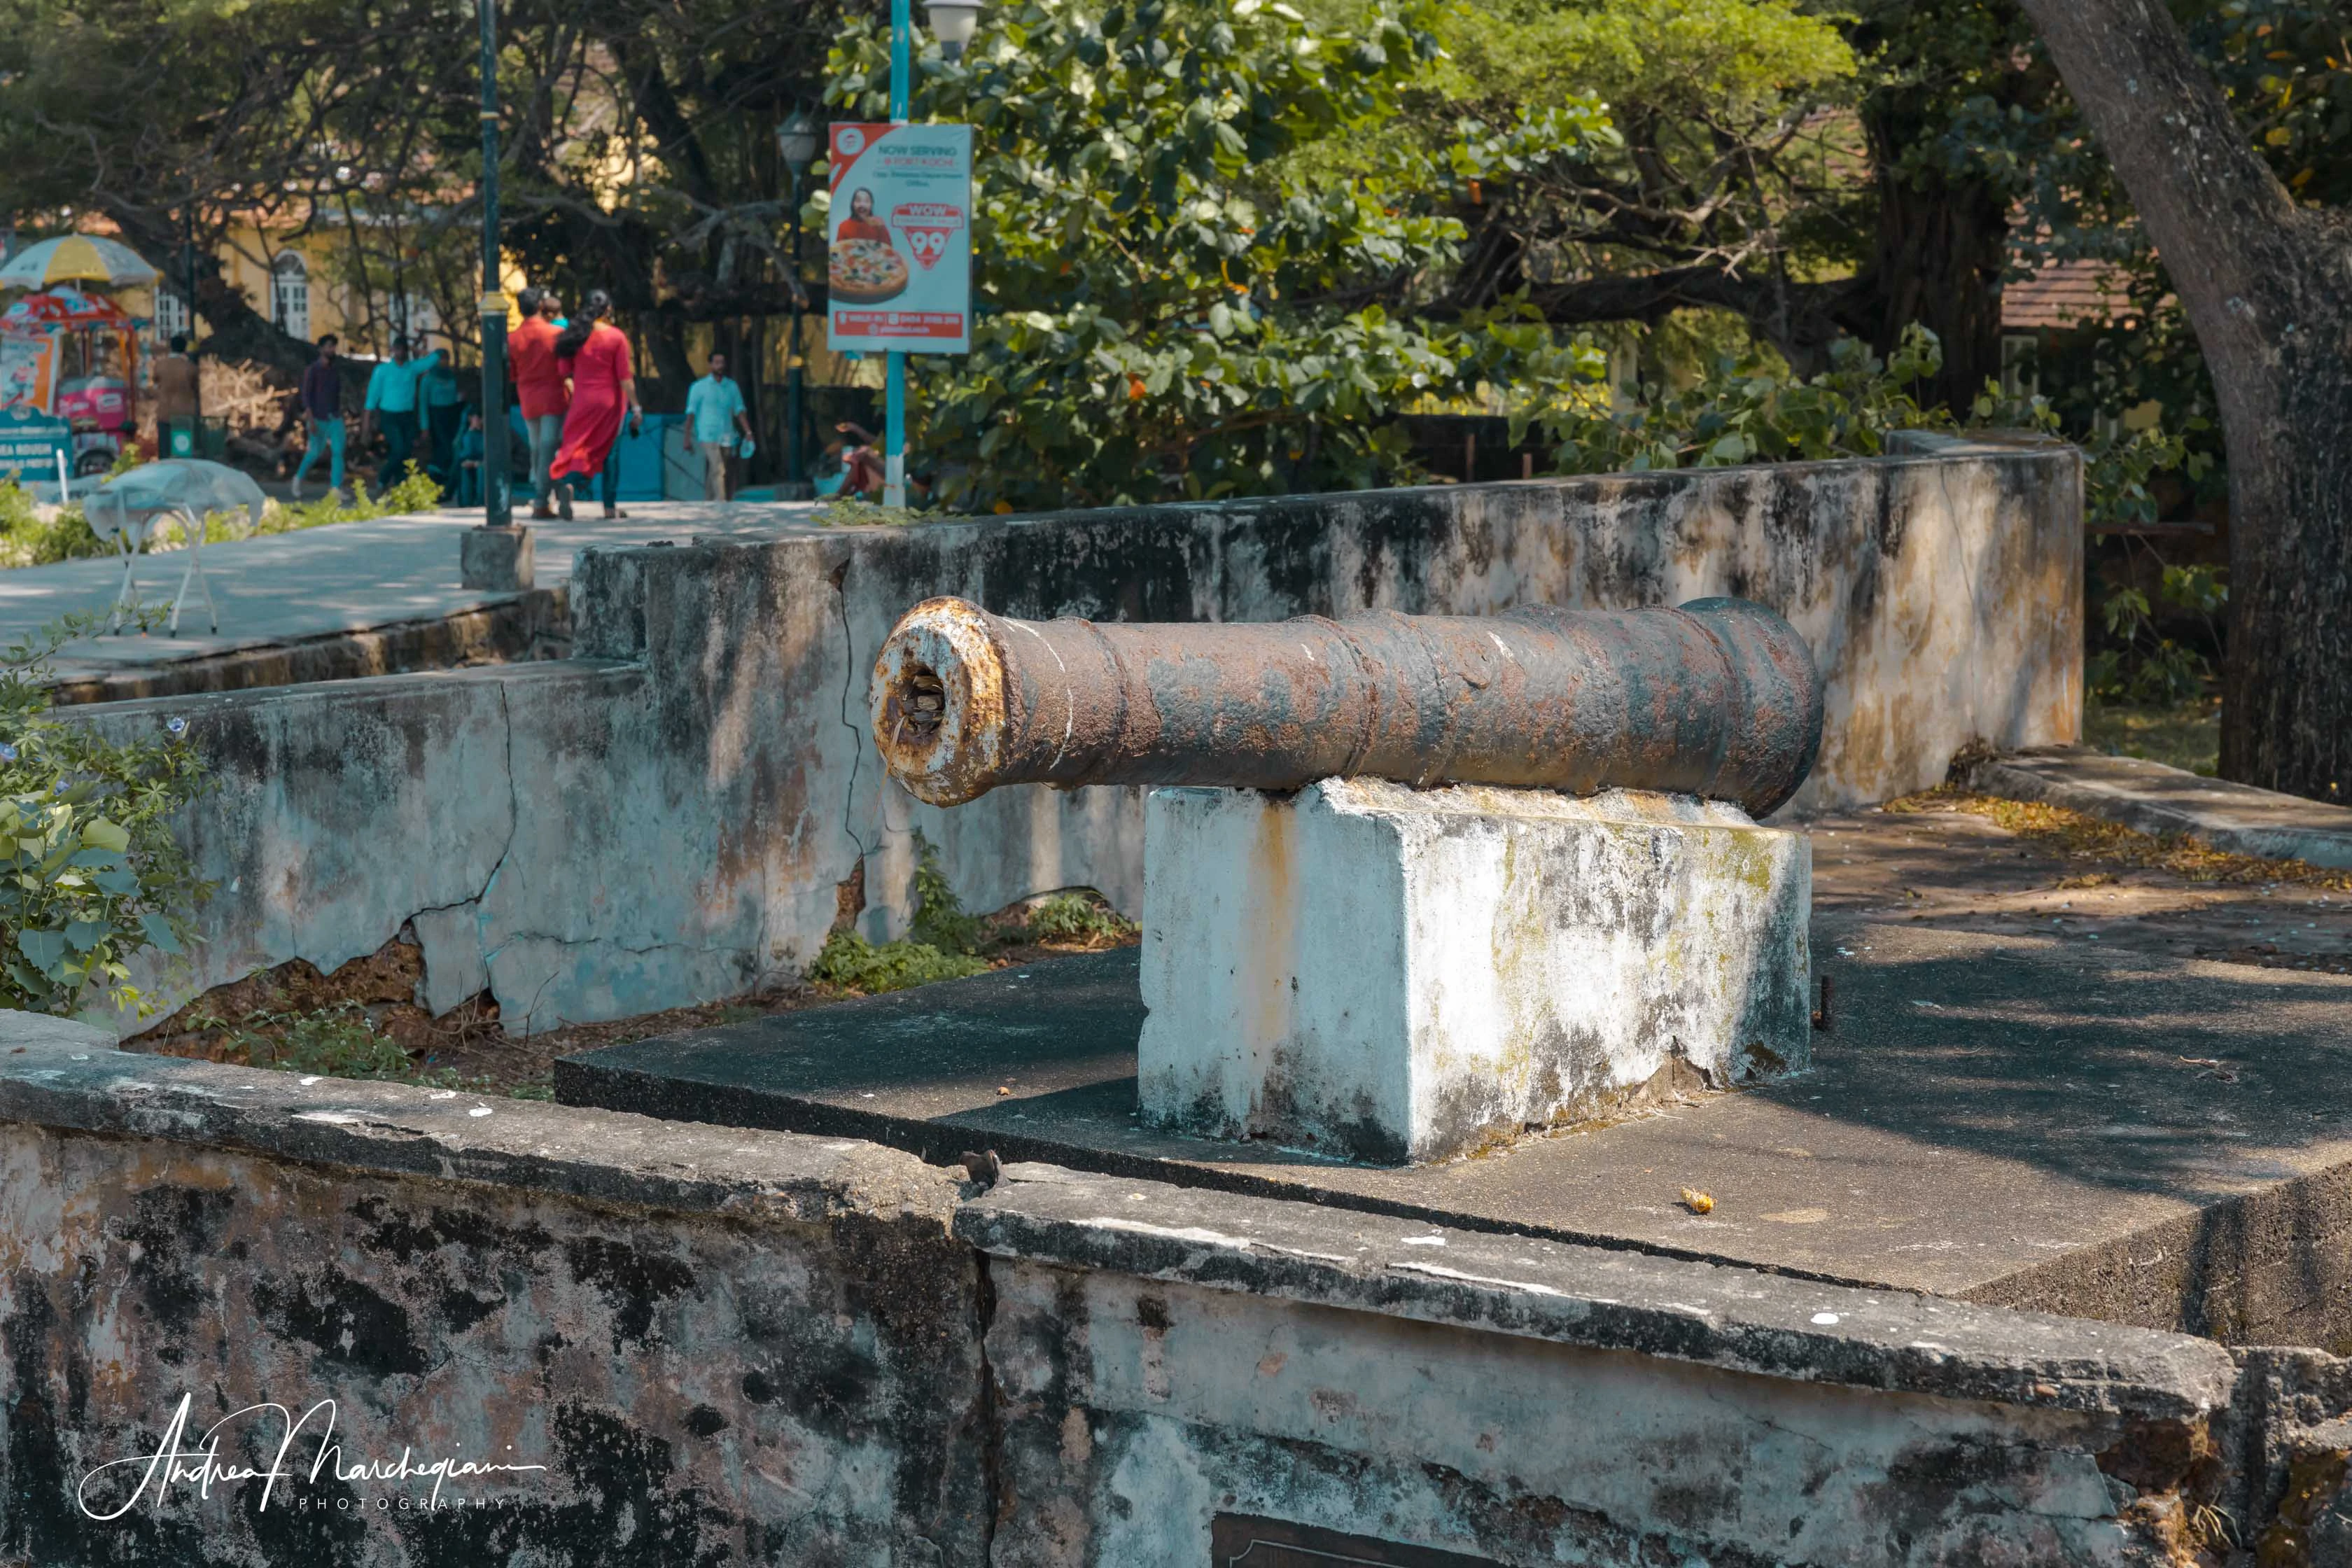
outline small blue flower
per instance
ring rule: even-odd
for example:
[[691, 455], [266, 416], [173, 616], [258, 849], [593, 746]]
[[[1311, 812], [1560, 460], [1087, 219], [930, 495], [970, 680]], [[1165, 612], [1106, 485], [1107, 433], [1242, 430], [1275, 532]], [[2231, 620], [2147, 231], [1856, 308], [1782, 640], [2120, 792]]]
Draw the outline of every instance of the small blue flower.
[[60, 778], [54, 783], [53, 793], [60, 795], [67, 792], [69, 786], [67, 780]]
[[19, 754], [17, 747], [12, 743], [0, 742], [0, 763], [13, 763], [18, 760]]
[[187, 721], [182, 717], [174, 715], [165, 720], [165, 728], [174, 737], [184, 735], [187, 729]]

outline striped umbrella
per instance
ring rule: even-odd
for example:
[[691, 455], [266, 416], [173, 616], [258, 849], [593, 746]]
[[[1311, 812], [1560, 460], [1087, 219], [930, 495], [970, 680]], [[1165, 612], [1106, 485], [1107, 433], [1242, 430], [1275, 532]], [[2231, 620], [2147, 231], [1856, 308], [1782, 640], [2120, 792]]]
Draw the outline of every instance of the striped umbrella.
[[126, 246], [103, 237], [77, 234], [32, 244], [15, 255], [0, 269], [0, 288], [38, 289], [60, 282], [93, 281], [109, 287], [132, 287], [152, 284], [160, 277], [157, 271]]

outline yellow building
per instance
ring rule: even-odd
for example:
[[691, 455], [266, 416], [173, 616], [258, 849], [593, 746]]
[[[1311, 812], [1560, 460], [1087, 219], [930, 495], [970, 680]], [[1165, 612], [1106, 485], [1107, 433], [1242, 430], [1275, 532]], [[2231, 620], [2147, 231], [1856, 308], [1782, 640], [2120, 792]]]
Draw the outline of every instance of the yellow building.
[[[444, 311], [452, 301], [425, 276], [411, 275], [397, 290], [381, 281], [381, 276], [395, 270], [381, 253], [356, 254], [351, 235], [331, 229], [276, 235], [248, 221], [231, 227], [215, 253], [224, 279], [284, 331], [310, 342], [331, 331], [341, 338], [345, 352], [363, 356], [384, 352], [395, 330], [425, 339], [444, 336]], [[166, 278], [155, 289], [121, 289], [115, 297], [126, 309], [154, 321], [153, 335], [160, 342], [188, 329], [188, 312], [174, 274], [178, 257], [147, 258], [163, 268]], [[509, 267], [505, 286], [510, 293], [525, 286], [520, 269]], [[477, 283], [469, 279], [461, 300], [470, 314]], [[468, 321], [460, 328], [468, 339], [476, 335]], [[382, 239], [380, 232], [370, 230], [367, 238]], [[354, 279], [368, 277], [365, 288]]]

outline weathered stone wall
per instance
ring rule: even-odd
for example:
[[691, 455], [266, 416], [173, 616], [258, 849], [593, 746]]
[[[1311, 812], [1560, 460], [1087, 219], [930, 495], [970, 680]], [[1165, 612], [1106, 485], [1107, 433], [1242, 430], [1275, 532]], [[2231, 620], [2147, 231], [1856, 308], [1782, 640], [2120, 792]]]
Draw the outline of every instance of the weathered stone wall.
[[1005, 1425], [999, 1458], [1011, 1506], [994, 1558], [1007, 1568], [1200, 1563], [1220, 1515], [1268, 1517], [1508, 1563], [2168, 1563], [2200, 1503], [2234, 1499], [2231, 1478], [2197, 1461], [2227, 1426], [2234, 1368], [2220, 1346], [2065, 1320], [1984, 1313], [1953, 1303], [1314, 1210], [1303, 1205], [1162, 1188], [1034, 1166], [959, 1214], [957, 1229], [992, 1257], [989, 1358]]
[[[2200, 1339], [1113, 1178], [1018, 1165], [987, 1193], [877, 1146], [127, 1055], [0, 1018], [0, 1563], [393, 1565], [541, 1562], [1197, 1568], [1221, 1520], [1252, 1516], [1458, 1554], [1474, 1563], [2172, 1564], [2220, 1529], [2275, 1543], [2277, 1563], [2334, 1562], [2352, 1373], [2322, 1352], [2231, 1352]], [[256, 1479], [181, 1480], [104, 1521], [132, 1492], [93, 1468], [157, 1452], [184, 1395], [184, 1451], [231, 1415], [217, 1462], [265, 1468], [287, 1421], [332, 1398], [340, 1467], [408, 1459], [424, 1476], [310, 1480], [310, 1440], [266, 1509]], [[434, 1461], [484, 1458], [547, 1469], [447, 1480], [431, 1510]]]
[[993, 519], [912, 529], [790, 531], [775, 541], [590, 552], [573, 585], [575, 661], [99, 706], [88, 721], [151, 734], [168, 713], [186, 714], [225, 784], [190, 829], [200, 863], [220, 884], [193, 968], [152, 979], [173, 1000], [296, 957], [330, 970], [415, 924], [436, 1005], [489, 989], [510, 1029], [619, 1016], [730, 994], [806, 964], [843, 910], [844, 886], [861, 867], [870, 934], [903, 929], [919, 828], [973, 908], [1084, 884], [1132, 911], [1141, 897], [1140, 791], [1007, 789], [948, 813], [919, 805], [885, 778], [865, 733], [867, 674], [896, 617], [927, 595], [956, 593], [1019, 616], [1259, 619], [1373, 608], [1481, 615], [1535, 601], [1614, 608], [1729, 593], [1760, 600], [1788, 616], [1822, 660], [1829, 696], [1822, 760], [1798, 809], [1882, 799], [1940, 781], [1951, 755], [1972, 738], [2014, 746], [2073, 741], [2079, 724], [2082, 552], [2078, 455], [2070, 448], [1945, 445], [1904, 458]]
[[[36, 1047], [0, 1083], [0, 1563], [226, 1564], [313, 1568], [506, 1563], [983, 1564], [987, 1527], [977, 1259], [947, 1234], [956, 1183], [910, 1158], [867, 1145], [733, 1133], [425, 1090], [291, 1078], [114, 1053]], [[305, 1422], [267, 1507], [258, 1482], [172, 1483], [125, 1458], [159, 1454], [184, 1397], [179, 1447], [194, 1466], [218, 1423], [218, 1464], [267, 1471], [291, 1423]], [[541, 1467], [477, 1479], [348, 1479], [352, 1467], [403, 1460], [415, 1470], [446, 1458]], [[316, 1436], [330, 1425], [340, 1451], [313, 1480]]]

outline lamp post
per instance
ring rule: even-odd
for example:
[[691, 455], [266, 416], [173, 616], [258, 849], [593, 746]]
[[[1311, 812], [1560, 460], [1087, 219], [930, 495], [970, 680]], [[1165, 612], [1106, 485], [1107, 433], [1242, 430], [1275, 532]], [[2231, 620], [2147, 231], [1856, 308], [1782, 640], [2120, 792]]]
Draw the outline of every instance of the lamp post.
[[[884, 506], [904, 507], [906, 500], [905, 473], [905, 352], [893, 349], [886, 356], [886, 417]], [[911, 61], [911, 0], [891, 0], [891, 62], [889, 112], [893, 124], [905, 124], [910, 112]]]
[[801, 194], [805, 169], [816, 155], [820, 134], [817, 123], [804, 108], [797, 108], [777, 131], [779, 149], [790, 178], [791, 237], [789, 248], [790, 329], [786, 383], [784, 500], [808, 500], [814, 491], [806, 476], [803, 447], [804, 374], [802, 349], [803, 300]]
[[[196, 256], [194, 224], [194, 194], [193, 190], [183, 210], [183, 266], [184, 297], [192, 361], [196, 344]], [[194, 416], [190, 435], [190, 458], [202, 458], [204, 454], [201, 374], [195, 379], [194, 397]], [[163, 436], [161, 442], [168, 447], [168, 436]]]
[[508, 300], [503, 291], [498, 194], [499, 140], [498, 118], [496, 0], [478, 0], [480, 37], [480, 123], [483, 163], [480, 180], [482, 212], [482, 279], [481, 310], [484, 528], [505, 528], [511, 525], [508, 422], [505, 405], [505, 370]]

